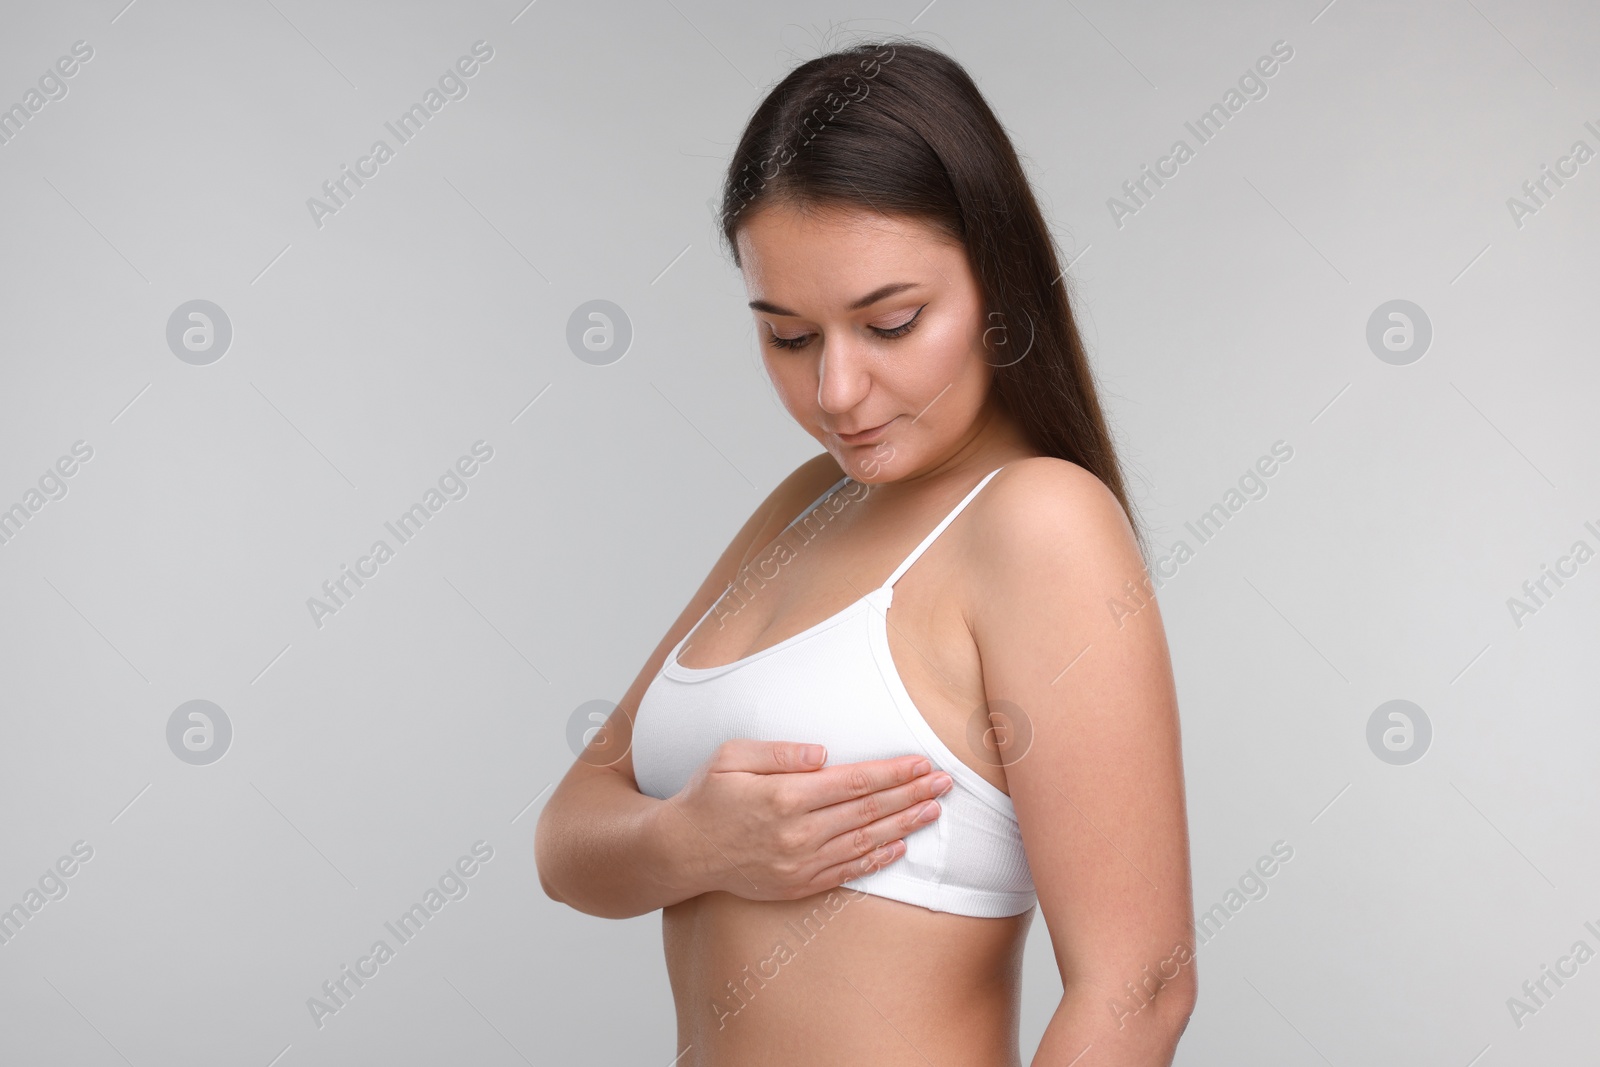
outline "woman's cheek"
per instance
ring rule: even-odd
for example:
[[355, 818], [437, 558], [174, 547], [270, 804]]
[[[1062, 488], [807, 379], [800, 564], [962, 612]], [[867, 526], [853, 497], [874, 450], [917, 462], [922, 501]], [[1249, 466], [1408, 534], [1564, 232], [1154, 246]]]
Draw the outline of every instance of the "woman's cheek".
[[929, 323], [926, 329], [915, 331], [908, 339], [917, 337], [921, 344], [915, 346], [915, 358], [907, 362], [907, 369], [922, 379], [938, 381], [940, 387], [959, 378], [965, 364], [973, 359], [974, 344], [964, 323], [950, 321]]
[[768, 374], [778, 393], [781, 402], [792, 417], [802, 426], [809, 425], [815, 400], [816, 384], [799, 365], [793, 362], [786, 365], [770, 358], [767, 362]]

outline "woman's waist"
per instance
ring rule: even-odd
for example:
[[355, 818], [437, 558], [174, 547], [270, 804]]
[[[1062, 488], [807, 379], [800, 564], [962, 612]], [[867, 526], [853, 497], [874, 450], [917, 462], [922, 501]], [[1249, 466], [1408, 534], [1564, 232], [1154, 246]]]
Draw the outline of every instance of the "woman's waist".
[[712, 997], [735, 1010], [782, 986], [800, 995], [799, 1003], [818, 1004], [817, 995], [830, 988], [844, 997], [869, 998], [879, 1011], [894, 1007], [923, 1013], [973, 1009], [979, 1001], [1016, 999], [1024, 943], [1033, 910], [1001, 918], [985, 918], [933, 910], [842, 886], [795, 901], [752, 901], [724, 892], [706, 893], [663, 910], [663, 943], [676, 994], [699, 998], [704, 1004], [695, 1009], [712, 1018]]

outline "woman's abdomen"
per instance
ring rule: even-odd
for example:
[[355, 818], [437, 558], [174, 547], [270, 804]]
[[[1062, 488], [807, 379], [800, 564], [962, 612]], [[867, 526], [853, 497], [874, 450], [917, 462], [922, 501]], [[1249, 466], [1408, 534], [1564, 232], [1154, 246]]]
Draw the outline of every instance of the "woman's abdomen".
[[853, 1062], [879, 1065], [957, 1063], [979, 1067], [1015, 1067], [1019, 1062], [1017, 1044], [1019, 986], [1023, 947], [1033, 910], [999, 920], [939, 912], [841, 887], [797, 901], [751, 901], [723, 892], [706, 893], [663, 910], [663, 940], [679, 1025], [678, 1067], [710, 1067], [757, 1062], [774, 1066]]

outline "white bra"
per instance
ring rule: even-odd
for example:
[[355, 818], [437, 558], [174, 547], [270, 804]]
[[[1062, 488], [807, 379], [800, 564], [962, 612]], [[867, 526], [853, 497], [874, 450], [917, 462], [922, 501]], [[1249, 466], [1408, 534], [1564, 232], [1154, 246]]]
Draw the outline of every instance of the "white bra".
[[[905, 835], [906, 853], [883, 868], [842, 885], [934, 910], [983, 917], [1004, 917], [1028, 911], [1037, 899], [1011, 798], [966, 765], [939, 739], [913, 703], [890, 654], [886, 621], [895, 583], [999, 470], [984, 477], [877, 588], [830, 617], [767, 648], [720, 667], [692, 668], [678, 664], [678, 652], [721, 601], [716, 602], [672, 649], [640, 701], [633, 728], [632, 757], [640, 792], [662, 800], [677, 793], [720, 743], [733, 737], [825, 744], [830, 765], [921, 753], [952, 778], [952, 788], [938, 799], [941, 811], [934, 821]], [[784, 529], [787, 533], [850, 479], [838, 481]]]

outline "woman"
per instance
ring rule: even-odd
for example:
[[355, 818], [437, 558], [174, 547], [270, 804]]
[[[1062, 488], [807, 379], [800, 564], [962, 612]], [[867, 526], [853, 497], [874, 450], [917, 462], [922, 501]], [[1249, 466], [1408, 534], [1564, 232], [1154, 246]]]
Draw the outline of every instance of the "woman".
[[665, 953], [679, 1021], [678, 1064], [1017, 1065], [1021, 955], [1035, 902], [1044, 912], [1064, 990], [1033, 1064], [1168, 1065], [1196, 998], [1191, 896], [1179, 727], [1167, 648], [1126, 494], [1047, 229], [1009, 139], [962, 67], [936, 50], [899, 43], [854, 47], [804, 63], [756, 109], [724, 184], [722, 232], [746, 281], [769, 375], [788, 413], [827, 450], [785, 478], [738, 532], [611, 716], [553, 794], [538, 821], [536, 856], [546, 894], [592, 916], [627, 917], [662, 908]]

